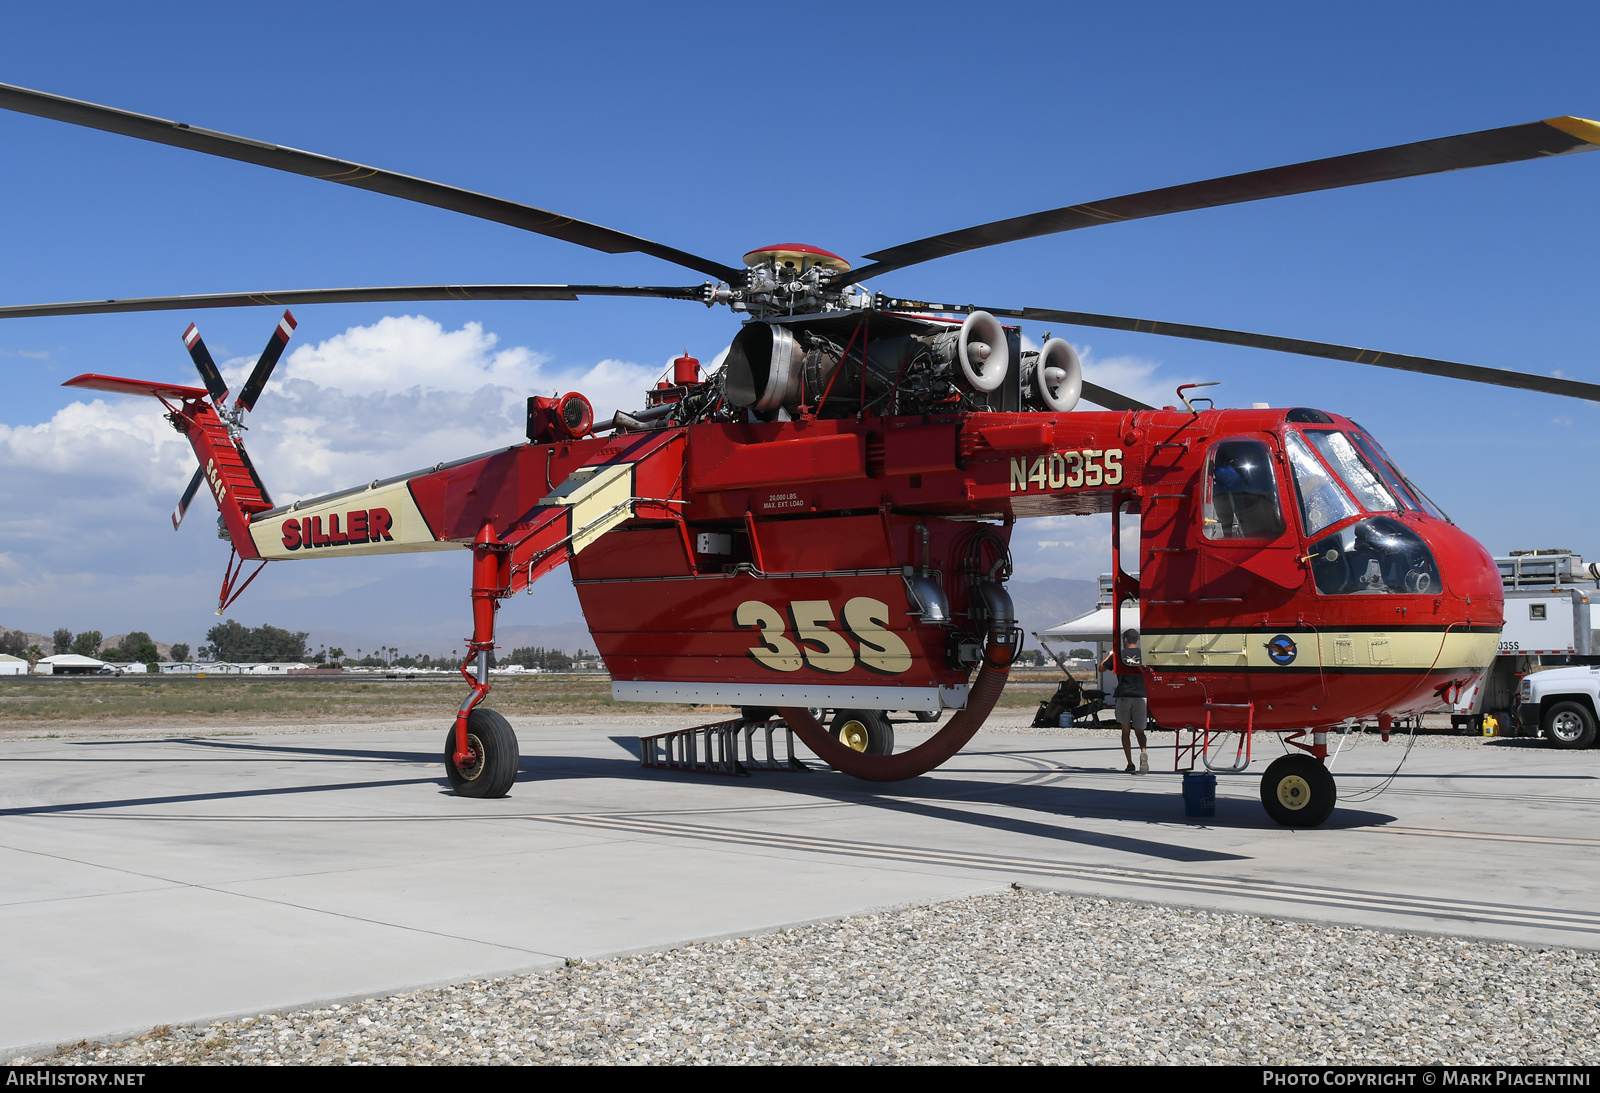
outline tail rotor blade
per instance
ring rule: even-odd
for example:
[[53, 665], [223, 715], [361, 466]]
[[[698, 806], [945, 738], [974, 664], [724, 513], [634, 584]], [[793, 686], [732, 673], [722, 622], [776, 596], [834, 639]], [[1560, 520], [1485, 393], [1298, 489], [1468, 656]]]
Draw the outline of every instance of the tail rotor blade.
[[286, 309], [246, 383], [235, 400], [235, 404], [247, 411], [252, 410], [257, 400], [283, 352], [298, 323], [290, 311]]
[[204, 469], [197, 467], [172, 514], [172, 524], [175, 531], [178, 529], [204, 478]]
[[183, 335], [183, 340], [211, 396], [213, 403], [220, 408], [229, 390], [201, 337], [196, 324], [191, 323]]

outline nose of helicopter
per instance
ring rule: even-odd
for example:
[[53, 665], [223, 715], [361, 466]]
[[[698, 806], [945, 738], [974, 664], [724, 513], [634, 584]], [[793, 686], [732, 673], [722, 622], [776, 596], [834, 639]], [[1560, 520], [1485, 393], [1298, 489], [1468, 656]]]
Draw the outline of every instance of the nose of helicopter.
[[1498, 625], [1503, 622], [1503, 588], [1499, 568], [1491, 554], [1478, 541], [1454, 524], [1430, 517], [1418, 529], [1436, 556], [1446, 589], [1461, 606], [1464, 621]]

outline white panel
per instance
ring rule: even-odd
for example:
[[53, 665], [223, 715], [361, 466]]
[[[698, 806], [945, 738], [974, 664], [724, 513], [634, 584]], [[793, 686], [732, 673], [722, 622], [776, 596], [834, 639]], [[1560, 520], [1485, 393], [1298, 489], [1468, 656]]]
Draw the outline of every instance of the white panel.
[[698, 682], [657, 682], [617, 681], [612, 684], [613, 699], [618, 701], [698, 703], [836, 708], [856, 708], [937, 712], [943, 708], [965, 708], [969, 688], [965, 685], [949, 687], [864, 687], [825, 685], [747, 684]]
[[[342, 495], [320, 503], [301, 506], [252, 523], [251, 534], [261, 558], [274, 560], [345, 555], [365, 555], [467, 548], [469, 544], [436, 540], [411, 495], [405, 480]], [[365, 522], [372, 510], [382, 510], [389, 519], [389, 538], [356, 543], [331, 543], [324, 545], [298, 545], [291, 551], [284, 540], [294, 541], [301, 536], [286, 537], [285, 525], [292, 519], [309, 529], [309, 519], [316, 516], [325, 532], [330, 526], [330, 517], [337, 517], [344, 532], [349, 532], [353, 513]]]

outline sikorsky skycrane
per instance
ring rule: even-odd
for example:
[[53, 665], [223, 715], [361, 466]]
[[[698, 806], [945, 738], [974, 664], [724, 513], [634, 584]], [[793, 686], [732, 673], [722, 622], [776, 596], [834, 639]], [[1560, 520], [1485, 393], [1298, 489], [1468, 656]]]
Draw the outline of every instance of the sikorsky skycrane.
[[[202, 481], [212, 490], [232, 552], [218, 602], [225, 608], [269, 561], [446, 549], [471, 552], [473, 631], [462, 673], [469, 686], [444, 745], [447, 776], [464, 797], [501, 797], [512, 787], [520, 756], [511, 726], [485, 705], [497, 610], [506, 598], [566, 563], [619, 700], [732, 703], [753, 723], [776, 715], [823, 760], [851, 776], [884, 782], [921, 775], [954, 755], [981, 726], [999, 697], [1021, 637], [1008, 591], [1010, 526], [1019, 517], [1111, 513], [1115, 610], [1136, 599], [1142, 612], [1140, 662], [1155, 720], [1188, 735], [1178, 761], [1209, 760], [1218, 734], [1239, 734], [1236, 769], [1247, 765], [1254, 731], [1277, 732], [1292, 749], [1267, 767], [1260, 794], [1270, 816], [1288, 826], [1316, 826], [1329, 816], [1338, 794], [1325, 764], [1330, 729], [1433, 709], [1479, 678], [1492, 659], [1503, 620], [1500, 576], [1488, 552], [1447, 518], [1354, 420], [1318, 409], [1219, 409], [1178, 389], [1182, 406], [1156, 408], [1085, 381], [1073, 346], [1048, 334], [1037, 351], [1025, 351], [1018, 321], [1118, 329], [1242, 345], [1600, 401], [1599, 384], [1261, 334], [1055, 309], [978, 307], [871, 292], [863, 282], [946, 255], [1105, 223], [1600, 148], [1600, 123], [1561, 117], [1180, 185], [978, 225], [875, 252], [860, 267], [814, 245], [765, 245], [730, 265], [556, 213], [354, 163], [2, 84], [0, 107], [427, 203], [610, 253], [642, 252], [713, 278], [694, 286], [424, 285], [173, 296], [0, 307], [0, 318], [340, 302], [655, 297], [726, 306], [746, 317], [715, 374], [686, 353], [636, 410], [599, 423], [582, 393], [528, 399], [528, 443], [277, 506], [241, 444], [242, 415], [254, 406], [296, 324], [286, 310], [251, 376], [230, 404], [228, 389], [192, 323], [183, 335], [205, 386], [201, 388], [84, 374], [67, 385], [158, 398], [201, 464], [172, 517], [175, 528]], [[897, 753], [884, 709], [955, 714], [925, 743]], [[1121, 516], [1140, 515], [1138, 543], [1122, 540]], [[1077, 411], [1080, 396], [1107, 409]], [[811, 711], [836, 711], [826, 728]]]

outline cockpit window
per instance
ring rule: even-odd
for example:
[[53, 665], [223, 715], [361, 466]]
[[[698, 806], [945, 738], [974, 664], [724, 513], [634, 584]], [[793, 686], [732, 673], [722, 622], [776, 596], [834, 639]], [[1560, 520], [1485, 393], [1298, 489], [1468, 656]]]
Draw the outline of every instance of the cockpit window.
[[1329, 430], [1306, 430], [1304, 435], [1317, 449], [1349, 488], [1363, 508], [1370, 512], [1399, 511], [1400, 506], [1374, 470], [1344, 432]]
[[1212, 449], [1203, 515], [1204, 536], [1209, 539], [1276, 539], [1284, 532], [1285, 526], [1269, 449], [1262, 441], [1251, 438], [1231, 438], [1217, 443]]
[[1360, 511], [1334, 480], [1327, 469], [1297, 432], [1291, 430], [1284, 434], [1284, 444], [1295, 479], [1304, 530], [1308, 535], [1316, 533], [1347, 517], [1357, 515]]
[[1439, 570], [1432, 553], [1420, 536], [1397, 520], [1387, 517], [1372, 517], [1342, 528], [1319, 541], [1312, 548], [1311, 565], [1317, 592], [1326, 595], [1367, 594], [1404, 594], [1421, 595], [1437, 593], [1441, 586]]
[[1354, 439], [1369, 460], [1384, 476], [1386, 482], [1390, 483], [1391, 489], [1410, 509], [1423, 511], [1446, 522], [1454, 522], [1399, 469], [1397, 464], [1377, 442], [1368, 435], [1357, 433]]

